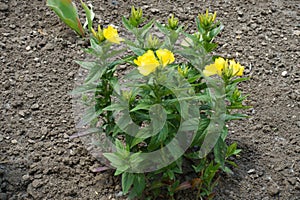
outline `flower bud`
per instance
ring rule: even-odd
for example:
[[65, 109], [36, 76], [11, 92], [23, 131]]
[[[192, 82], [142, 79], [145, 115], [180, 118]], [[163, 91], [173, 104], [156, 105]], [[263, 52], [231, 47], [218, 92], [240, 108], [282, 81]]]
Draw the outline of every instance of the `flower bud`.
[[211, 29], [215, 21], [216, 17], [216, 12], [214, 12], [214, 14], [209, 13], [208, 10], [209, 9], [207, 9], [205, 14], [199, 14], [198, 19], [199, 17], [200, 24], [202, 27], [203, 28], [208, 31]]
[[137, 27], [138, 27], [139, 24], [142, 23], [143, 19], [142, 17], [143, 13], [141, 8], [139, 8], [135, 9], [133, 5], [131, 9], [131, 14], [129, 18], [129, 22], [130, 22], [132, 26]]
[[189, 68], [185, 66], [178, 66], [178, 70], [179, 74], [183, 77], [185, 77], [189, 74], [188, 73]]
[[96, 32], [92, 27], [91, 30], [94, 37], [97, 41], [99, 43], [100, 43], [105, 40], [105, 38], [103, 34], [103, 32], [99, 24], [98, 27], [98, 31]]
[[161, 43], [157, 37], [152, 35], [153, 34], [149, 34], [148, 38], [147, 39], [147, 46], [149, 49], [153, 49], [154, 50], [159, 48], [161, 44]]
[[178, 26], [178, 22], [179, 22], [178, 18], [174, 18], [174, 17], [173, 13], [170, 18], [168, 20], [168, 26], [167, 27], [172, 30], [176, 30]]

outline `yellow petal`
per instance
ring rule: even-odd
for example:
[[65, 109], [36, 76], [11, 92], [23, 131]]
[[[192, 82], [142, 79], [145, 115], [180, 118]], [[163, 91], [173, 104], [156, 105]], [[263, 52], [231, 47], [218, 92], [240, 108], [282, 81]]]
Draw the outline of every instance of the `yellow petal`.
[[110, 42], [118, 44], [120, 44], [121, 41], [123, 41], [123, 39], [119, 37], [117, 30], [118, 29], [116, 29], [109, 25], [108, 27], [103, 30], [103, 34], [106, 39]]
[[155, 71], [158, 66], [160, 65], [155, 56], [153, 51], [152, 50], [148, 50], [146, 53], [134, 60], [134, 63], [138, 65], [138, 69], [141, 74], [145, 76], [146, 76]]
[[206, 76], [211, 76], [217, 74], [218, 74], [218, 69], [217, 69], [215, 64], [210, 64], [212, 65], [207, 65], [203, 71], [203, 74]]
[[243, 75], [244, 67], [240, 65], [241, 64], [235, 62], [235, 60], [230, 60], [229, 63], [230, 63], [230, 67], [232, 70], [232, 74], [236, 76], [241, 76]]
[[156, 54], [161, 63], [163, 67], [167, 66], [169, 64], [173, 63], [175, 60], [174, 54], [170, 51], [167, 49], [160, 49], [156, 51]]

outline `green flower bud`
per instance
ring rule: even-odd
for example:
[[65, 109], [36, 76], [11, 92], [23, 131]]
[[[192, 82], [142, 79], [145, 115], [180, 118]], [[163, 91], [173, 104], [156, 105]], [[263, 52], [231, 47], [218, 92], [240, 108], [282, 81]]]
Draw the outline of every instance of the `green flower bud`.
[[139, 8], [135, 9], [133, 5], [131, 9], [131, 14], [129, 18], [129, 22], [130, 22], [132, 26], [137, 27], [138, 27], [139, 24], [143, 22], [143, 17], [142, 19], [143, 13], [141, 8]]
[[172, 30], [176, 30], [178, 26], [178, 22], [179, 22], [178, 18], [174, 18], [174, 17], [173, 13], [170, 18], [168, 20], [168, 26], [167, 27]]

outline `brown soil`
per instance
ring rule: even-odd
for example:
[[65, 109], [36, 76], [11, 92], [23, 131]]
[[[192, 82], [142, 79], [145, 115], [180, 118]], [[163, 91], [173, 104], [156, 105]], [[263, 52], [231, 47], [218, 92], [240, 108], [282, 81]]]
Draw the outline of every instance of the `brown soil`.
[[[1, 74], [0, 157], [0, 199], [120, 199], [120, 186], [119, 179], [113, 176], [113, 172], [94, 173], [90, 170], [100, 165], [88, 152], [80, 139], [69, 140], [69, 136], [76, 133], [72, 111], [71, 98], [68, 93], [73, 89], [74, 82], [79, 66], [73, 61], [85, 59], [86, 55], [82, 50], [87, 44], [66, 27], [45, 4], [43, 0], [0, 0], [0, 64]], [[299, 42], [300, 32], [300, 0], [244, 0], [202, 1], [129, 1], [113, 0], [109, 1], [93, 0], [93, 4], [97, 19], [105, 25], [112, 23], [120, 26], [121, 16], [129, 14], [131, 4], [142, 7], [146, 16], [153, 16], [159, 19], [165, 19], [170, 13], [174, 13], [184, 23], [193, 29], [193, 18], [208, 7], [211, 11], [217, 11], [219, 19], [225, 24], [225, 30], [217, 40], [221, 44], [217, 52], [226, 57], [233, 57], [246, 67], [246, 74], [253, 78], [242, 86], [245, 92], [251, 94], [248, 103], [254, 107], [248, 113], [251, 118], [229, 125], [231, 132], [228, 140], [236, 141], [243, 150], [240, 157], [236, 159], [239, 168], [234, 169], [234, 175], [230, 176], [224, 174], [216, 191], [217, 195], [215, 199], [261, 199], [265, 200], [272, 199], [293, 200], [300, 199], [300, 62]], [[194, 193], [180, 193], [175, 199], [195, 199]]]

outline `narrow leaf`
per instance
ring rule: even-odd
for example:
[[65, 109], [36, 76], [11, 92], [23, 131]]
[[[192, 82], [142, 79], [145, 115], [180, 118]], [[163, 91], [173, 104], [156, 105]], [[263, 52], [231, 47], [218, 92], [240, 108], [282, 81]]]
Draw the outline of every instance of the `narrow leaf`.
[[47, 0], [47, 6], [51, 8], [59, 17], [64, 23], [72, 29], [79, 35], [83, 37], [84, 35], [84, 30], [79, 19], [78, 12], [77, 14], [77, 9], [76, 5], [71, 1], [73, 0]]

